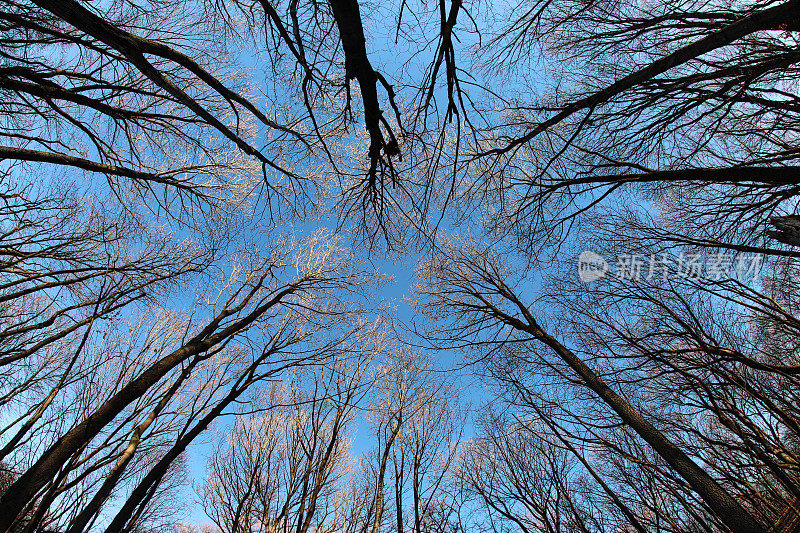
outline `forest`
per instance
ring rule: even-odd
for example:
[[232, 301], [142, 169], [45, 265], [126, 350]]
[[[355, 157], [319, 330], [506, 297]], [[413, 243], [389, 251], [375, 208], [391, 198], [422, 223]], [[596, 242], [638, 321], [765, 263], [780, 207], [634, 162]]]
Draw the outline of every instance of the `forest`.
[[0, 0], [0, 533], [800, 533], [800, 0]]

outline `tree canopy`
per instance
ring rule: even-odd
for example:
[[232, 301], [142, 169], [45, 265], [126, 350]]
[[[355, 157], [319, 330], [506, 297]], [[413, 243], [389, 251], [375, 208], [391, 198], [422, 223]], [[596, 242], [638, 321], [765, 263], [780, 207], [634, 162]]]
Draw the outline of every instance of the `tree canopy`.
[[[509, 2], [309, 0], [0, 0], [0, 531], [189, 531], [186, 506], [203, 509], [214, 532], [617, 532], [790, 532], [800, 525], [800, 321], [797, 278], [800, 253], [800, 0], [530, 0]], [[399, 264], [418, 262], [408, 312], [384, 292]]]

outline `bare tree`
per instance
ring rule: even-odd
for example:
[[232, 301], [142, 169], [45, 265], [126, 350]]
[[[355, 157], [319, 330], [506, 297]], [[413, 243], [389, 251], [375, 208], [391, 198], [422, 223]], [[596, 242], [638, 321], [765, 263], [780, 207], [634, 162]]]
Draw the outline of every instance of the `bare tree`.
[[[39, 421], [42, 409], [29, 413], [35, 420], [29, 427], [40, 427], [52, 437], [47, 441], [38, 440], [39, 449], [30, 457], [34, 458], [3, 497], [3, 528], [8, 528], [31, 504], [44, 513], [65, 487], [75, 486], [77, 479], [68, 478], [89, 465], [86, 461], [97, 453], [106, 454], [112, 438], [118, 442], [130, 422], [134, 429], [126, 445], [121, 447], [115, 465], [78, 522], [84, 522], [96, 514], [119, 480], [140, 443], [140, 438], [162, 414], [171, 415], [168, 407], [174, 399], [183, 399], [189, 408], [175, 423], [183, 425], [176, 443], [169, 448], [144, 483], [151, 495], [170, 466], [202, 430], [253, 383], [301, 361], [324, 357], [338, 324], [353, 314], [353, 310], [337, 309], [337, 291], [358, 289], [367, 278], [349, 269], [347, 258], [341, 256], [334, 242], [319, 237], [303, 245], [286, 242], [269, 257], [243, 256], [239, 266], [244, 279], [231, 278], [217, 295], [218, 301], [209, 305], [213, 315], [204, 324], [190, 320], [165, 338], [142, 339], [144, 351], [137, 358], [119, 366], [117, 358], [105, 365], [111, 374], [94, 388], [70, 374], [88, 402], [82, 405], [78, 402], [72, 422], [62, 416], [54, 420], [61, 428], [45, 425], [52, 417]], [[208, 379], [193, 399], [177, 393], [192, 382], [186, 380], [194, 371], [199, 378], [204, 372], [218, 373], [217, 379]], [[77, 478], [82, 478], [108, 462], [101, 459]], [[68, 395], [69, 389], [58, 384], [50, 396]], [[247, 346], [258, 337], [264, 348], [256, 353]], [[127, 504], [138, 506], [149, 499], [129, 497]], [[279, 280], [288, 271], [297, 277], [287, 284]], [[313, 333], [324, 330], [328, 339], [312, 340]], [[64, 379], [57, 374], [55, 380], [60, 384]], [[92, 376], [103, 366], [94, 366]]]
[[361, 512], [352, 518], [362, 531], [421, 531], [430, 528], [440, 499], [443, 495], [445, 475], [455, 456], [456, 446], [465, 422], [465, 416], [456, 390], [440, 373], [428, 355], [403, 347], [384, 360], [376, 382], [371, 414], [374, 443], [373, 448], [362, 460], [360, 475], [368, 496], [366, 501], [358, 500]]
[[[460, 81], [467, 77], [456, 63], [457, 23], [470, 15], [465, 2], [441, 0], [434, 6], [401, 2], [390, 7], [395, 23], [387, 31], [411, 49], [404, 66], [423, 72], [421, 79], [405, 79], [401, 69], [378, 65], [375, 56], [381, 41], [372, 37], [370, 27], [384, 22], [383, 15], [353, 0], [322, 2], [271, 2], [264, 0], [230, 0], [223, 2], [163, 2], [146, 6], [126, 0], [99, 6], [78, 1], [10, 0], [0, 6], [6, 65], [0, 87], [8, 98], [3, 113], [10, 118], [0, 133], [5, 140], [0, 156], [20, 169], [72, 169], [87, 176], [100, 176], [120, 194], [156, 204], [164, 213], [196, 220], [200, 214], [228, 210], [262, 192], [271, 210], [303, 215], [332, 197], [343, 221], [355, 220], [357, 229], [370, 239], [418, 238], [406, 227], [424, 228], [424, 215], [441, 194], [431, 186], [438, 170], [451, 160], [446, 150], [454, 134], [460, 143], [462, 126], [459, 114], [473, 105]], [[243, 47], [257, 52], [263, 77], [249, 77], [237, 58]], [[412, 23], [438, 43], [430, 51], [409, 28]], [[443, 105], [436, 96], [442, 88], [447, 94]]]
[[[477, 67], [492, 73], [507, 72], [511, 89], [492, 99], [497, 118], [474, 133], [478, 140], [461, 167], [464, 178], [464, 201], [469, 209], [480, 203], [486, 226], [509, 237], [533, 256], [566, 239], [575, 218], [617, 198], [635, 204], [655, 203], [655, 210], [668, 212], [669, 223], [661, 227], [661, 238], [687, 244], [797, 254], [784, 244], [791, 241], [787, 223], [794, 214], [797, 189], [796, 150], [789, 141], [797, 135], [796, 92], [798, 5], [791, 1], [752, 3], [689, 2], [644, 4], [595, 1], [588, 4], [569, 0], [498, 7], [498, 25], [485, 28], [492, 37], [480, 44]], [[770, 218], [783, 225], [773, 229]]]
[[[201, 492], [202, 506], [222, 532], [267, 531], [334, 531], [341, 527], [344, 484], [351, 474], [350, 428], [360, 401], [370, 390], [370, 365], [381, 349], [383, 333], [371, 326], [365, 329], [357, 344], [342, 350], [325, 367], [314, 369], [307, 375], [300, 375], [286, 385], [275, 385], [247, 406], [250, 414], [241, 413], [209, 459], [207, 476]], [[308, 391], [302, 390], [304, 385], [312, 388]]]
[[[743, 495], [723, 477], [715, 476], [693, 459], [694, 450], [670, 437], [665, 428], [658, 429], [658, 417], [636, 406], [644, 400], [631, 398], [631, 391], [615, 390], [609, 385], [608, 379], [588, 365], [578, 354], [546, 331], [537, 320], [531, 307], [526, 304], [509, 280], [510, 272], [502, 267], [496, 256], [463, 243], [463, 247], [453, 245], [425, 265], [421, 271], [425, 284], [419, 288], [427, 300], [422, 308], [427, 312], [443, 318], [446, 325], [430, 335], [439, 342], [454, 347], [481, 346], [490, 354], [497, 353], [505, 379], [513, 389], [524, 390], [526, 380], [550, 374], [577, 384], [589, 391], [609, 410], [611, 415], [650, 446], [661, 459], [679, 475], [728, 528], [734, 531], [759, 531], [764, 529], [752, 511], [740, 503]], [[548, 358], [547, 353], [556, 356], [554, 361]], [[546, 349], [542, 352], [536, 348], [540, 345]]]

